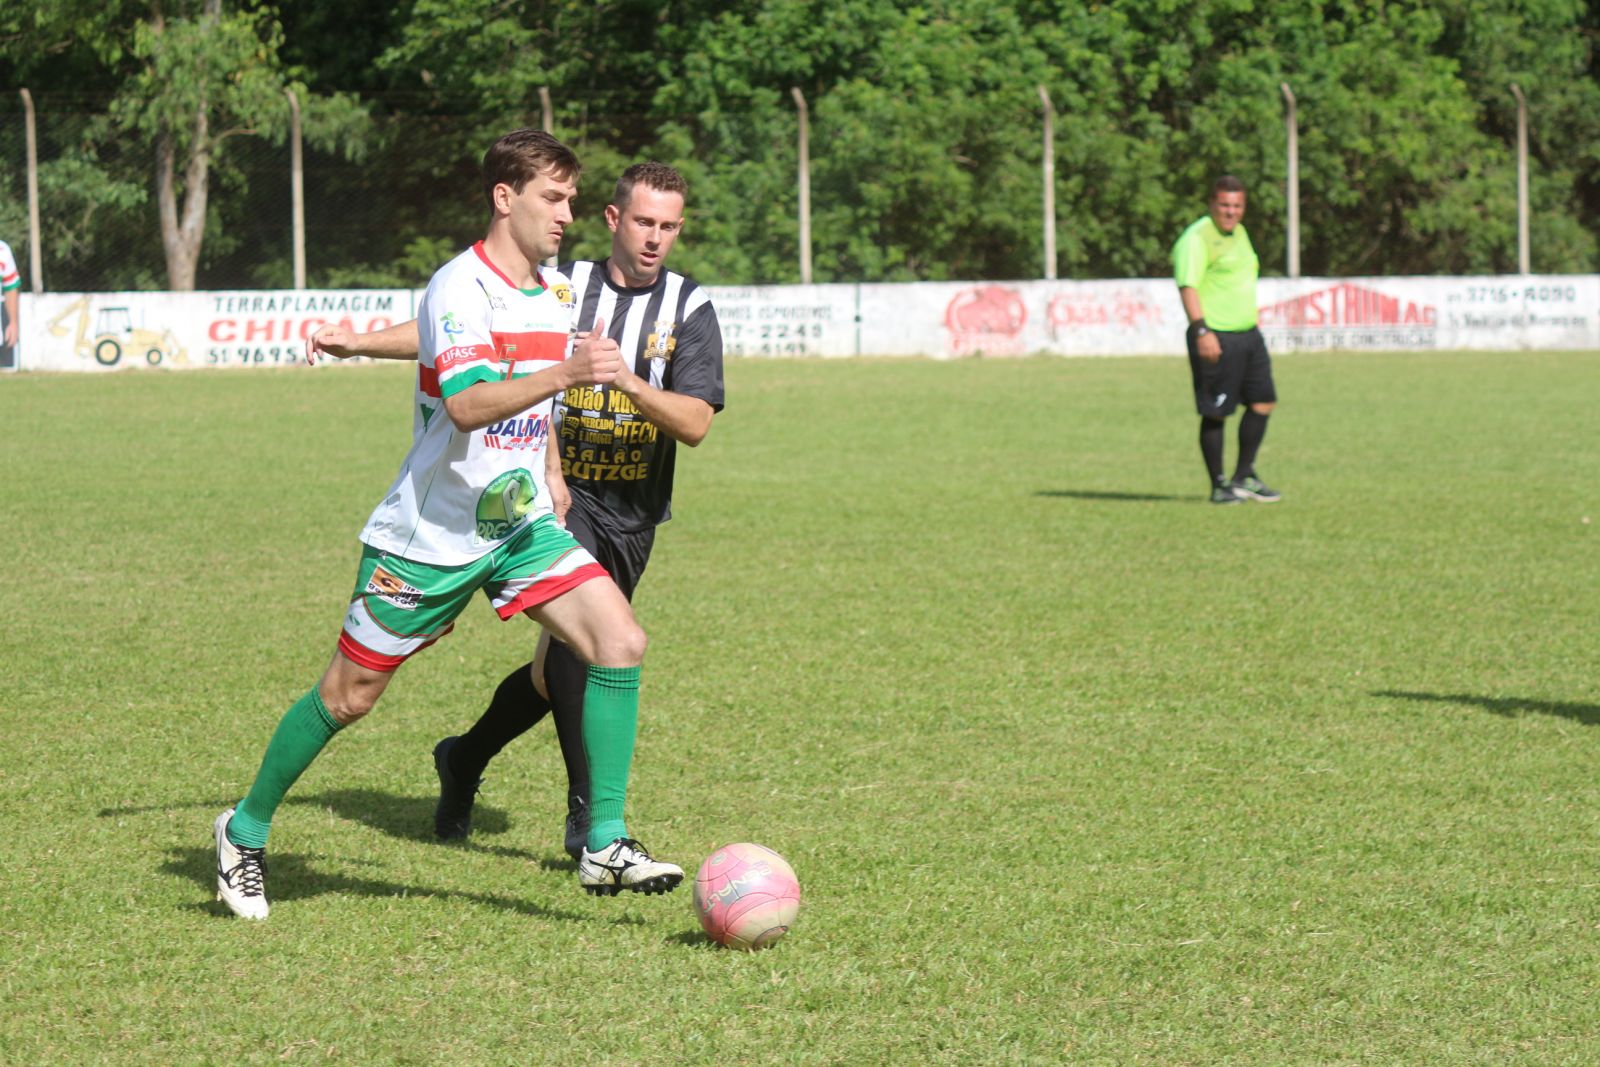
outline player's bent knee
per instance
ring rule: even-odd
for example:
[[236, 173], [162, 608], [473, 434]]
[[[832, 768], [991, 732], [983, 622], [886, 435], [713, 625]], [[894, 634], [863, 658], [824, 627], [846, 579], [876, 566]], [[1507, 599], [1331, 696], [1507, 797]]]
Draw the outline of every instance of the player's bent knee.
[[642, 628], [634, 623], [628, 626], [620, 626], [607, 629], [596, 640], [588, 661], [597, 666], [616, 667], [632, 667], [642, 664], [649, 640]]
[[357, 690], [331, 694], [325, 691], [322, 695], [324, 704], [332, 718], [343, 726], [348, 726], [368, 714], [376, 704], [379, 693]]
[[335, 721], [346, 726], [362, 718], [372, 710], [385, 689], [389, 676], [374, 672], [372, 677], [350, 678], [333, 669], [321, 682], [320, 695], [324, 706]]

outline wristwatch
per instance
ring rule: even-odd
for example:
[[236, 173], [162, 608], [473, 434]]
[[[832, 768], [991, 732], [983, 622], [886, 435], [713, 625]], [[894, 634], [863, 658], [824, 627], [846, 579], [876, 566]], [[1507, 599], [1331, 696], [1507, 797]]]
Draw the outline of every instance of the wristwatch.
[[1209, 327], [1202, 322], [1195, 327], [1195, 335], [1197, 338], [1209, 334], [1211, 331]]

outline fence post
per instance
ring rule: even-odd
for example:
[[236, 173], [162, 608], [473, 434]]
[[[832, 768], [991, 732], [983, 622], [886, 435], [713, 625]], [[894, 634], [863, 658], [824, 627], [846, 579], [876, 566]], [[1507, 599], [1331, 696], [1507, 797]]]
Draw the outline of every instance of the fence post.
[[553, 134], [553, 108], [551, 95], [548, 86], [541, 86], [538, 91], [541, 109], [542, 130], [548, 134]]
[[1048, 280], [1056, 280], [1056, 233], [1054, 139], [1053, 122], [1054, 112], [1051, 99], [1045, 86], [1039, 84], [1038, 91], [1043, 107], [1043, 226], [1044, 248], [1044, 277]]
[[798, 131], [799, 242], [801, 282], [808, 285], [812, 283], [812, 267], [809, 162], [808, 111], [805, 98], [799, 87], [791, 87], [791, 94], [797, 108], [799, 124]]
[[26, 181], [28, 202], [30, 287], [33, 294], [37, 295], [43, 292], [41, 234], [39, 207], [36, 117], [30, 91], [25, 87], [19, 90], [24, 105], [25, 121], [26, 163], [27, 172]]
[[1517, 102], [1517, 169], [1518, 251], [1519, 273], [1526, 275], [1531, 273], [1529, 230], [1528, 144], [1527, 109], [1525, 96], [1517, 84], [1512, 83], [1510, 89]]
[[1289, 278], [1298, 278], [1300, 274], [1300, 243], [1299, 188], [1296, 98], [1287, 82], [1279, 84], [1286, 103], [1287, 161], [1287, 273]]
[[301, 117], [297, 96], [292, 88], [285, 88], [290, 112], [291, 187], [293, 250], [293, 283], [296, 290], [306, 289], [306, 255], [303, 174], [303, 155]]

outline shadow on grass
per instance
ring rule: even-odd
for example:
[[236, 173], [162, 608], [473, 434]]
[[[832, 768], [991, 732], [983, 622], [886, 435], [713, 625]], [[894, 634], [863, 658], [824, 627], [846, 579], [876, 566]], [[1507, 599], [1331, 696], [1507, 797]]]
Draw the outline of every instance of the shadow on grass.
[[[434, 888], [321, 872], [304, 856], [291, 853], [268, 853], [269, 899], [276, 904], [330, 894], [383, 898], [432, 898], [467, 901], [519, 914], [562, 921], [594, 921], [594, 916], [498, 894]], [[165, 874], [201, 885], [208, 899], [215, 893], [216, 853], [212, 848], [170, 848], [160, 870]], [[643, 925], [646, 920], [630, 912], [612, 916], [610, 922], [626, 925]], [[224, 904], [214, 902], [192, 905], [215, 915], [229, 914]], [[574, 894], [581, 892], [575, 884], [567, 889]]]
[[141, 815], [159, 812], [186, 810], [195, 810], [208, 811], [212, 814], [205, 820], [208, 824], [221, 811], [238, 803], [239, 796], [224, 798], [219, 797], [207, 800], [102, 808], [96, 815], [101, 818], [110, 818]]
[[396, 838], [467, 850], [534, 863], [549, 871], [575, 871], [577, 865], [566, 856], [559, 841], [563, 824], [558, 821], [552, 825], [554, 856], [514, 847], [481, 843], [484, 836], [504, 834], [510, 828], [506, 811], [485, 805], [481, 799], [473, 807], [471, 836], [465, 841], [442, 842], [433, 833], [433, 816], [436, 799], [401, 796], [370, 789], [339, 789], [297, 797], [291, 796], [284, 802], [329, 809], [342, 818], [357, 822]]
[[680, 945], [685, 947], [712, 951], [719, 950], [723, 947], [713, 942], [708, 935], [699, 929], [687, 929], [678, 933], [670, 935], [663, 940], [667, 943]]
[[[399, 795], [373, 789], [343, 788], [302, 795], [292, 794], [285, 799], [286, 804], [327, 808], [342, 818], [357, 822], [396, 838], [431, 843], [436, 841], [433, 818], [437, 797], [431, 795], [423, 797]], [[510, 826], [505, 811], [488, 806], [480, 800], [472, 809], [472, 836], [504, 834]]]
[[1112, 491], [1062, 490], [1037, 490], [1034, 495], [1041, 497], [1064, 498], [1100, 501], [1140, 502], [1180, 501], [1193, 502], [1202, 499], [1197, 495], [1192, 497], [1163, 494], [1150, 494]]
[[1453, 694], [1385, 690], [1372, 692], [1374, 696], [1429, 702], [1475, 706], [1504, 717], [1516, 717], [1531, 712], [1547, 714], [1567, 718], [1587, 726], [1600, 725], [1600, 705], [1588, 703], [1549, 701], [1512, 697], [1489, 697], [1466, 694]]

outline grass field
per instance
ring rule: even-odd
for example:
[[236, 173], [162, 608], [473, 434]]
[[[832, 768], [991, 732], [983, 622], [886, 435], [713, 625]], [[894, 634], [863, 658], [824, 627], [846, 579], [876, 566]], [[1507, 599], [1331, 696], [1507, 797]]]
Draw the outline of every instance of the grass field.
[[791, 858], [807, 894], [797, 927], [773, 952], [733, 954], [703, 941], [684, 889], [666, 898], [588, 899], [560, 848], [563, 772], [548, 724], [493, 765], [470, 846], [432, 841], [432, 743], [469, 723], [502, 673], [528, 655], [534, 631], [475, 604], [453, 635], [409, 664], [371, 718], [339, 736], [296, 787], [274, 825], [267, 924], [230, 919], [213, 900], [212, 817], [246, 789], [276, 719], [325, 666], [355, 570], [357, 531], [409, 441], [409, 377], [399, 368], [58, 376], [0, 379], [0, 525], [9, 546], [0, 600], [0, 1059], [8, 1063], [568, 1064], [573, 1063], [1592, 1064], [1600, 1061], [1600, 682], [1596, 672], [1599, 354], [1284, 355], [1261, 471], [1286, 502], [1221, 509], [1205, 504], [1184, 364], [1174, 359], [731, 363], [728, 406], [704, 446], [681, 457], [677, 518], [663, 529], [638, 604], [651, 637], [630, 824], [654, 852], [692, 867], [720, 842], [756, 839]]

